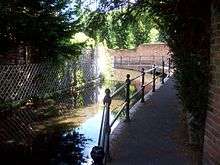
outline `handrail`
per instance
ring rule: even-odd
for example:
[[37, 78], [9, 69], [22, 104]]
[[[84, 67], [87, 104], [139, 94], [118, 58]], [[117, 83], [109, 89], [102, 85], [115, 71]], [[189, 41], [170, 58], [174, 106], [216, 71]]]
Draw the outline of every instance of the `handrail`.
[[103, 124], [105, 113], [105, 107], [104, 105], [102, 116], [100, 129], [98, 141], [98, 144], [100, 147], [101, 143], [101, 137], [103, 129]]
[[[111, 94], [109, 89], [106, 89], [105, 92], [106, 94], [103, 101], [104, 104], [102, 117], [100, 129], [98, 142], [98, 146], [93, 147], [92, 151], [91, 152], [91, 156], [94, 161], [94, 165], [101, 165], [106, 164], [106, 162], [109, 158], [110, 154], [109, 153], [109, 139], [111, 131], [111, 129], [114, 124], [118, 119], [123, 111], [124, 113], [125, 111], [125, 121], [130, 121], [129, 111], [130, 109], [130, 100], [132, 99], [141, 92], [141, 102], [145, 102], [144, 96], [145, 94], [145, 87], [153, 83], [152, 88], [152, 92], [155, 92], [155, 88], [156, 80], [161, 77], [161, 81], [162, 85], [164, 83], [165, 73], [165, 63], [163, 58], [161, 67], [159, 66], [154, 65], [152, 69], [148, 69], [146, 72], [142, 67], [141, 74], [132, 79], [130, 79], [130, 75], [128, 73], [126, 76], [126, 81], [117, 89]], [[124, 102], [115, 109], [119, 109], [119, 110], [114, 119], [110, 122], [110, 107], [112, 99], [116, 94], [124, 88], [126, 89], [126, 97]], [[141, 89], [137, 90], [131, 97], [130, 94], [130, 86], [131, 82], [140, 77], [142, 77], [141, 84]], [[153, 75], [152, 81], [145, 83], [145, 74], [147, 73], [152, 73]], [[170, 59], [169, 58], [168, 65], [168, 76], [170, 75], [171, 63]], [[158, 75], [156, 75], [156, 69], [158, 68], [162, 68], [162, 73]]]
[[126, 83], [123, 83], [120, 87], [113, 92], [113, 94], [111, 94], [111, 97], [113, 97], [126, 86]]
[[142, 92], [142, 89], [141, 89], [137, 91], [133, 94], [133, 95], [129, 97], [130, 100], [134, 98], [141, 90]]
[[117, 113], [115, 117], [112, 121], [110, 125], [111, 128], [115, 122], [116, 122], [120, 115], [123, 111], [126, 104], [127, 103], [123, 103], [122, 107], [121, 108], [118, 113]]
[[[124, 83], [117, 89], [111, 94], [111, 97], [113, 97], [126, 86], [126, 82]], [[142, 76], [142, 74], [139, 75], [130, 80], [131, 81], [133, 81], [138, 78]], [[149, 73], [155, 69], [153, 68], [151, 69], [150, 69], [146, 71], [145, 72], [145, 73]], [[156, 68], [158, 68], [157, 66]]]
[[139, 75], [130, 80], [131, 81], [133, 81], [142, 76], [142, 74]]
[[153, 71], [155, 69], [153, 68], [151, 69], [150, 69], [146, 71], [145, 72], [145, 73], [149, 73]]
[[146, 86], [150, 85], [153, 81], [153, 80], [148, 83], [143, 85], [143, 86], [147, 87]]

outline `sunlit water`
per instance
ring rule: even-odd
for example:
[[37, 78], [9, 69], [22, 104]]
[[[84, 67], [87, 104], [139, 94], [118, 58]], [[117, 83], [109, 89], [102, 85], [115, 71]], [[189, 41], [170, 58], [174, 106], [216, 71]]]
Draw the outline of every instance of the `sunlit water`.
[[[136, 76], [141, 73], [139, 72], [124, 70], [115, 70], [112, 76], [113, 84], [111, 80], [105, 84], [101, 86], [95, 85], [95, 87], [86, 89], [78, 94], [80, 96], [78, 101], [82, 102], [82, 105], [77, 108], [72, 108], [68, 110], [72, 113], [66, 115], [56, 116], [35, 124], [32, 129], [35, 133], [31, 142], [32, 143], [25, 147], [24, 143], [18, 144], [12, 141], [10, 145], [12, 146], [16, 144], [16, 150], [12, 150], [0, 151], [1, 156], [1, 161], [4, 165], [9, 164], [17, 164], [21, 165], [32, 164], [38, 164], [70, 165], [91, 164], [92, 160], [91, 159], [90, 154], [92, 147], [97, 145], [103, 109], [102, 100], [104, 97], [104, 92], [105, 88], [109, 88], [113, 91], [122, 84], [125, 80], [123, 73], [131, 73], [131, 78]], [[124, 101], [124, 94], [125, 90], [122, 91], [116, 99], [113, 99], [111, 107], [114, 109]], [[131, 87], [134, 93], [140, 86], [140, 78]], [[110, 120], [113, 120], [117, 110], [114, 110], [110, 115]], [[113, 126], [112, 130], [118, 125], [119, 119]], [[147, 75], [146, 80], [152, 77]]]
[[[61, 147], [65, 141], [67, 134], [70, 138], [66, 141], [71, 145], [79, 145], [77, 149], [75, 146], [72, 147], [76, 149], [72, 151], [70, 150], [69, 156], [75, 157], [77, 160], [58, 158], [61, 157], [67, 157], [59, 153], [59, 151], [49, 158], [52, 165], [53, 164], [70, 164], [70, 161], [75, 162], [72, 164], [91, 164], [92, 160], [90, 156], [90, 151], [91, 153], [92, 148], [98, 144], [98, 139], [101, 121], [103, 109], [102, 100], [104, 96], [104, 88], [99, 87], [94, 89], [93, 94], [90, 91], [90, 94], [94, 95], [98, 98], [97, 100], [92, 97], [87, 95], [87, 97], [92, 99], [91, 101], [89, 98], [90, 103], [86, 106], [81, 107], [77, 109], [74, 109], [75, 112], [69, 116], [61, 117], [52, 121], [47, 121], [41, 124], [36, 126], [36, 127], [41, 133], [46, 127], [49, 131], [44, 135], [45, 137], [49, 136], [53, 136], [53, 134], [60, 134], [61, 137], [59, 142], [56, 144], [59, 149], [60, 143]], [[71, 138], [76, 138], [77, 137], [71, 137], [72, 133], [78, 135], [79, 141], [75, 144]], [[123, 102], [123, 100], [113, 100], [113, 107]], [[114, 120], [114, 114], [110, 112], [110, 120]], [[119, 121], [117, 120], [112, 129], [113, 130]], [[46, 141], [42, 141], [41, 143], [45, 143], [46, 146], [48, 142], [46, 138]], [[91, 102], [95, 102], [92, 105]], [[73, 152], [79, 152], [77, 154]], [[74, 156], [78, 154], [78, 157]], [[60, 149], [63, 150], [63, 147]]]

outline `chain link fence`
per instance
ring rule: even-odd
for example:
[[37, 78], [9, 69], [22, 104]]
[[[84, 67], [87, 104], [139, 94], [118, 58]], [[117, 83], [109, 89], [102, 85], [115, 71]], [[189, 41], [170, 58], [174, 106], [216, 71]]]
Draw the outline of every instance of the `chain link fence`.
[[[97, 102], [97, 85], [94, 84], [99, 81], [99, 75], [97, 67], [97, 62], [91, 50], [86, 50], [77, 62], [69, 60], [64, 62], [62, 65], [58, 65], [48, 62], [36, 64], [14, 65], [0, 65], [0, 141], [0, 150], [9, 147], [10, 149], [15, 147], [20, 144], [25, 145], [31, 144], [31, 141], [36, 134], [35, 126], [52, 118], [64, 117], [71, 114], [78, 107]], [[90, 90], [85, 90], [86, 87]]]
[[95, 60], [85, 61], [81, 60], [83, 61], [76, 63], [72, 61], [68, 61], [62, 66], [57, 66], [51, 63], [30, 64], [24, 65], [0, 65], [0, 100], [5, 101], [19, 101], [33, 97], [44, 97], [51, 94], [69, 89], [70, 87], [85, 83], [94, 79], [98, 77], [96, 61]]

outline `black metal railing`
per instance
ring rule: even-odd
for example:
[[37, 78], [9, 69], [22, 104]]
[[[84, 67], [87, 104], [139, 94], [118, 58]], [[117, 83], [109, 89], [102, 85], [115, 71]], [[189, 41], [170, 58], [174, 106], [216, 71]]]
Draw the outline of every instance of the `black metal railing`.
[[[167, 76], [170, 76], [171, 72], [171, 61], [169, 58], [166, 63], [168, 67], [165, 67], [165, 62], [163, 58], [162, 61], [161, 66], [159, 66], [153, 65], [153, 68], [146, 71], [145, 71], [143, 67], [140, 72], [141, 74], [131, 79], [129, 74], [126, 75], [126, 79], [124, 83], [117, 89], [111, 94], [110, 90], [108, 89], [105, 90], [105, 96], [103, 100], [104, 107], [103, 108], [103, 112], [100, 129], [98, 142], [98, 146], [93, 147], [92, 151], [91, 152], [91, 156], [94, 162], [93, 164], [96, 165], [102, 165], [107, 163], [107, 162], [110, 158], [109, 146], [111, 129], [114, 124], [118, 119], [122, 113], [123, 112], [125, 112], [125, 121], [128, 122], [130, 121], [130, 114], [129, 112], [131, 108], [130, 105], [131, 100], [138, 95], [140, 95], [140, 100], [142, 103], [145, 102], [144, 95], [145, 97], [145, 88], [150, 85], [152, 84], [152, 92], [155, 92], [156, 88], [156, 80], [160, 78], [161, 78], [161, 83], [164, 84], [164, 80], [166, 76], [165, 70], [166, 72], [167, 70]], [[110, 109], [112, 100], [122, 89], [126, 89], [125, 101], [121, 104], [119, 109], [114, 119], [110, 122]], [[131, 95], [130, 88], [131, 82], [134, 81], [141, 77], [141, 88]], [[145, 82], [145, 74], [147, 73], [151, 73], [152, 75], [152, 81], [148, 82]]]

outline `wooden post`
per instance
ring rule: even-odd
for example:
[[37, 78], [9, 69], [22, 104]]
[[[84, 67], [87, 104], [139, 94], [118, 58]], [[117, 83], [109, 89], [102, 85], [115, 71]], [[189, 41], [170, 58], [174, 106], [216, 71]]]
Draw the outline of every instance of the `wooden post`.
[[142, 87], [141, 99], [142, 104], [145, 100], [144, 99], [145, 88], [144, 83], [145, 74], [144, 69], [144, 68], [142, 68], [142, 82], [141, 85], [142, 83], [141, 89]]

